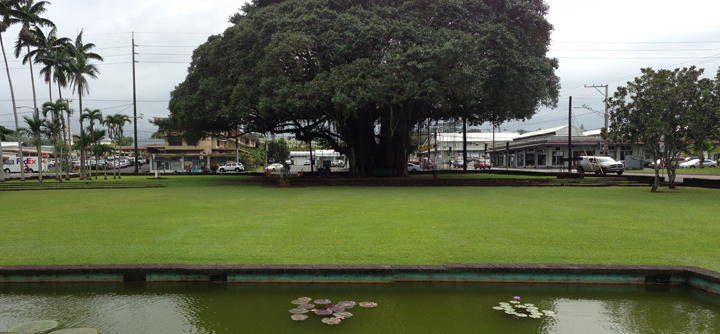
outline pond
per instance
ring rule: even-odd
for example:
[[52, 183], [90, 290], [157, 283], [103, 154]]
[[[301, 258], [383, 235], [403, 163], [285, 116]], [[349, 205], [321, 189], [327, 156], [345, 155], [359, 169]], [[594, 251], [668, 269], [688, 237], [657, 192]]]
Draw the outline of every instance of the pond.
[[[678, 286], [620, 285], [503, 284], [455, 283], [333, 284], [237, 284], [215, 283], [75, 283], [29, 284], [9, 283], [0, 285], [0, 333], [15, 325], [35, 320], [55, 320], [60, 324], [56, 329], [79, 327], [95, 328], [100, 333], [314, 333], [576, 333], [720, 333], [720, 297], [700, 290]], [[289, 310], [298, 306], [290, 302], [302, 297], [338, 301], [375, 302], [377, 307], [355, 307], [344, 310], [353, 314], [334, 327], [321, 322], [324, 317], [310, 312], [306, 321], [293, 321]], [[492, 308], [513, 299], [516, 295], [522, 302], [535, 304], [538, 309], [552, 311], [556, 317], [518, 318]]]

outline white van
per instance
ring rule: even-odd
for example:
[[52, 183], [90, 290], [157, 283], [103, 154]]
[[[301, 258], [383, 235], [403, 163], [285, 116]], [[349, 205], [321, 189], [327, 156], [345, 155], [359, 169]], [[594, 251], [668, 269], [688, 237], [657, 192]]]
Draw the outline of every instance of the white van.
[[[26, 173], [33, 173], [39, 171], [38, 161], [38, 157], [24, 157], [24, 162], [22, 165], [19, 157], [9, 157], [11, 158], [6, 158], [3, 164], [4, 172], [7, 173], [20, 173], [21, 168], [24, 168]], [[43, 172], [47, 172], [48, 168], [47, 159], [43, 159]]]

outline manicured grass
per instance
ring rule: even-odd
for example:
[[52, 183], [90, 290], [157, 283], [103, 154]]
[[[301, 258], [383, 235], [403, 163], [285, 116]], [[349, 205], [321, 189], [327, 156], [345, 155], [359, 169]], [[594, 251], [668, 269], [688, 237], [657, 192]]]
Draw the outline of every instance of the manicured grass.
[[[557, 179], [556, 175], [550, 175], [546, 176], [542, 175], [533, 176], [519, 175], [503, 174], [499, 174], [478, 172], [476, 173], [471, 171], [467, 173], [446, 173], [440, 172], [439, 177], [442, 179]], [[424, 173], [422, 174], [412, 174], [411, 177], [418, 178], [431, 178], [434, 176], [430, 173]]]
[[[709, 175], [720, 175], [720, 168], [703, 168], [681, 169], [676, 169], [677, 174], [688, 174]], [[643, 170], [629, 170], [626, 172], [633, 172], [633, 173], [637, 172], [653, 174], [655, 170], [649, 169], [645, 169]], [[667, 170], [660, 170], [661, 174], [667, 174]]]
[[[604, 188], [436, 187], [314, 187], [289, 189], [242, 185], [238, 181], [245, 176], [168, 176], [167, 180], [153, 180], [168, 186], [164, 188], [71, 190], [0, 192], [0, 265], [38, 264], [108, 264], [159, 263], [216, 264], [438, 264], [464, 262], [641, 264], [652, 265], [689, 265], [720, 270], [717, 239], [720, 234], [720, 220], [717, 213], [718, 190], [690, 188], [651, 194], [648, 188]], [[119, 182], [148, 182], [147, 177], [124, 176]]]

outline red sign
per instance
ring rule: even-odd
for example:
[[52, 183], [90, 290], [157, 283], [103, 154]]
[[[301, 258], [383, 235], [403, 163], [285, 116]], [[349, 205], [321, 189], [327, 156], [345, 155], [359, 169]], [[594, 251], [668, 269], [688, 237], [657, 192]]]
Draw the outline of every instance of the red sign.
[[47, 153], [43, 153], [42, 156], [43, 159], [47, 159], [48, 158], [48, 154]]

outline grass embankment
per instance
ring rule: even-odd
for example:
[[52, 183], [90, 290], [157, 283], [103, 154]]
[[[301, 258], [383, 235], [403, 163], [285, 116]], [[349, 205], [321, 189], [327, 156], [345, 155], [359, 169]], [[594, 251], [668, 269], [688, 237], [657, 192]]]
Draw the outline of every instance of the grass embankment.
[[[395, 187], [340, 187], [276, 188], [241, 185], [237, 176], [168, 176], [168, 180], [153, 180], [168, 186], [164, 188], [0, 192], [0, 264], [113, 264], [128, 263], [249, 264], [439, 264], [459, 262], [644, 264], [649, 265], [691, 265], [720, 271], [717, 237], [720, 233], [716, 208], [718, 190], [683, 188], [672, 192], [650, 193], [648, 188], [603, 188]], [[148, 182], [147, 177], [124, 176], [120, 182]]]

